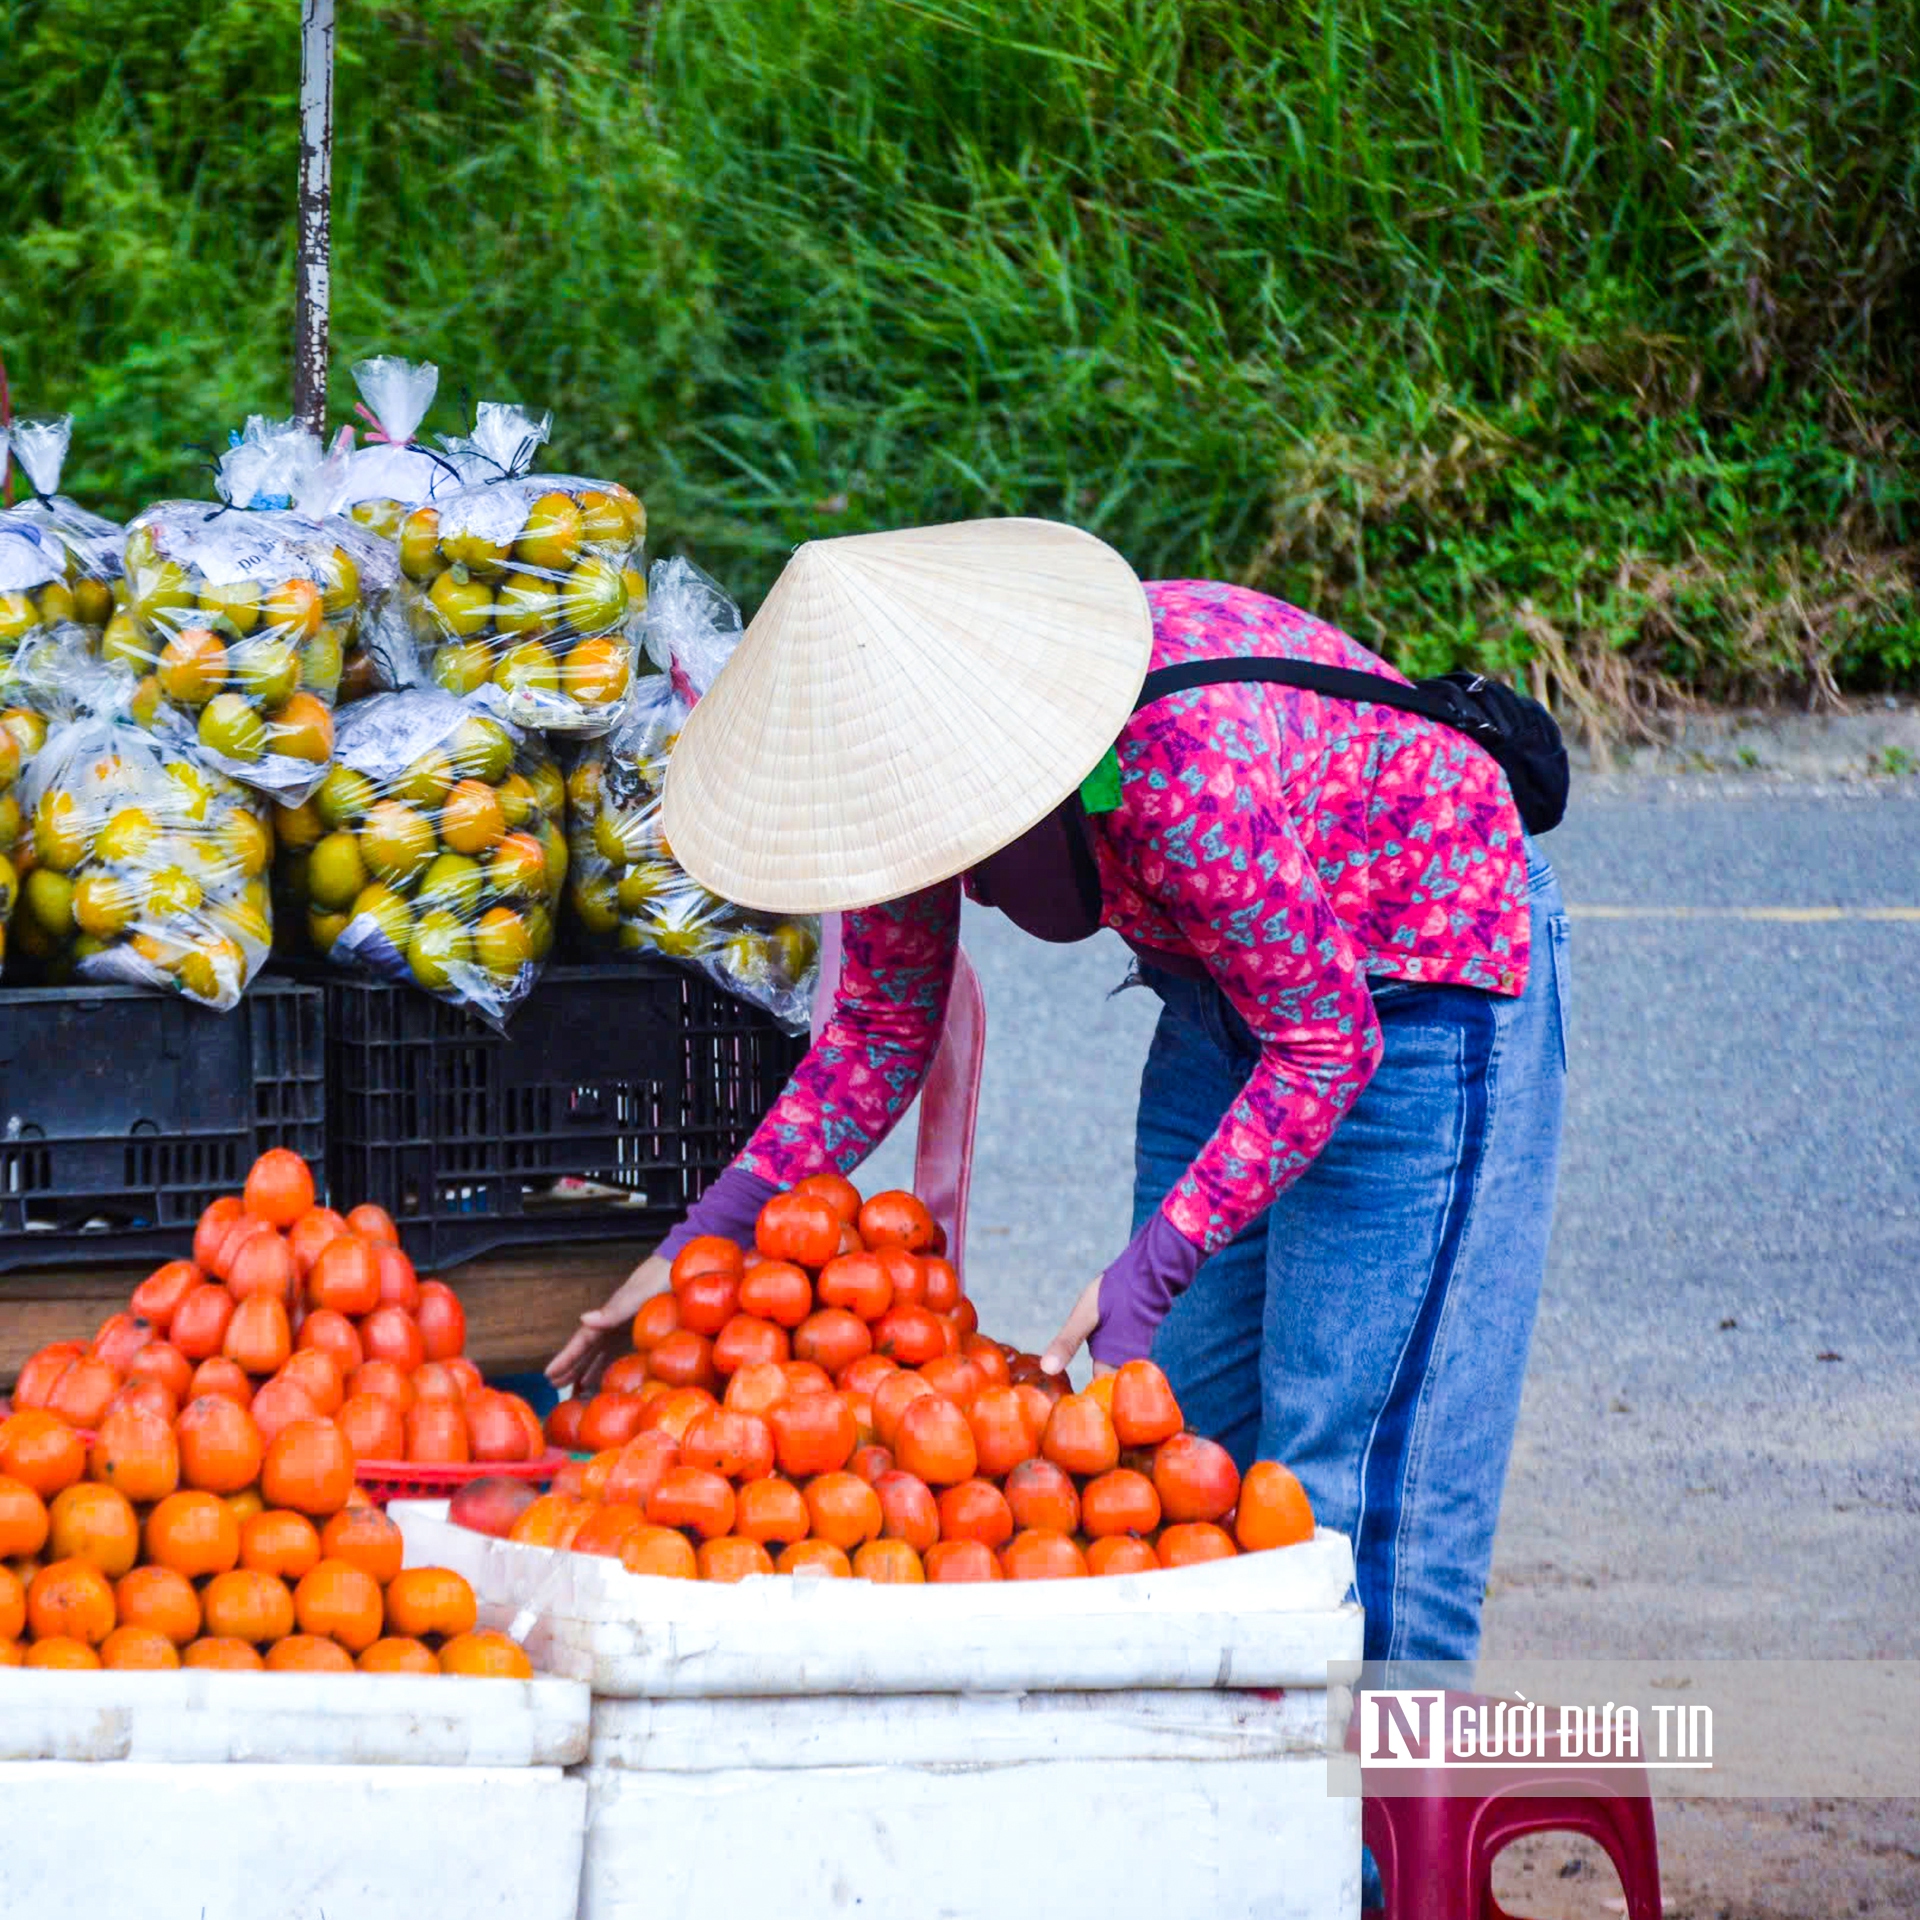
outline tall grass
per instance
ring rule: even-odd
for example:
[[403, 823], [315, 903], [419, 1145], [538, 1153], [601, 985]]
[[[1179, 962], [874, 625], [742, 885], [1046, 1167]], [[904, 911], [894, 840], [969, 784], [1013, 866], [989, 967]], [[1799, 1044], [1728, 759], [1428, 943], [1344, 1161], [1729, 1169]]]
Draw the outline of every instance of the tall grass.
[[[556, 459], [642, 485], [663, 540], [686, 545], [752, 601], [799, 538], [936, 517], [1026, 511], [1069, 516], [1112, 538], [1143, 571], [1239, 577], [1320, 608], [1409, 665], [1541, 663], [1576, 704], [1616, 714], [1673, 680], [1718, 691], [1909, 680], [1920, 672], [1920, 611], [1909, 554], [1920, 532], [1920, 0], [1001, 0], [659, 0], [648, 6], [351, 1], [341, 10], [334, 400], [348, 410], [347, 360], [378, 349], [434, 357], [445, 371], [434, 426], [457, 427], [465, 398], [507, 394], [556, 409]], [[0, 344], [24, 403], [81, 415], [73, 484], [121, 507], [186, 486], [224, 428], [286, 393], [298, 8], [252, 0], [1, 0]]]

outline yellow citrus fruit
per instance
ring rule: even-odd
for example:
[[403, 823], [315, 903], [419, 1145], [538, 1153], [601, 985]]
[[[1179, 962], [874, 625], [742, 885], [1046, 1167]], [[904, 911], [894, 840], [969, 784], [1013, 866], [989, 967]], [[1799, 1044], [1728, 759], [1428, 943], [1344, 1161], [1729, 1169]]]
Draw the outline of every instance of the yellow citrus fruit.
[[506, 832], [502, 806], [494, 788], [476, 777], [459, 780], [449, 793], [441, 809], [440, 832], [445, 844], [459, 854], [480, 854], [497, 845]]
[[627, 591], [619, 569], [597, 556], [588, 555], [567, 575], [560, 588], [560, 612], [567, 626], [577, 635], [590, 636], [612, 631], [619, 626], [627, 613]]
[[106, 940], [122, 932], [132, 923], [138, 908], [138, 890], [127, 879], [96, 871], [85, 874], [73, 889], [72, 914], [75, 923], [83, 933]]
[[450, 983], [454, 968], [471, 962], [471, 947], [466, 929], [450, 913], [434, 912], [421, 917], [407, 951], [408, 964], [416, 981], [427, 990], [445, 989]]
[[328, 827], [337, 828], [354, 826], [365, 817], [377, 800], [377, 791], [372, 781], [365, 775], [350, 767], [335, 765], [326, 775], [314, 798], [321, 819]]
[[392, 783], [392, 796], [423, 810], [435, 810], [444, 799], [454, 780], [453, 767], [446, 754], [437, 750], [432, 750], [410, 763]]
[[77, 865], [87, 852], [86, 823], [78, 801], [72, 793], [58, 789], [44, 794], [35, 812], [34, 833], [35, 857], [42, 867], [65, 873]]
[[478, 911], [482, 892], [483, 877], [478, 862], [455, 853], [445, 853], [435, 858], [424, 875], [416, 898], [420, 908], [445, 910], [463, 921], [470, 921]]
[[533, 784], [523, 773], [516, 772], [509, 774], [496, 788], [505, 824], [509, 830], [516, 829], [527, 824], [537, 809], [537, 797]]
[[512, 982], [533, 957], [528, 927], [519, 915], [504, 907], [495, 907], [482, 916], [472, 936], [473, 955], [478, 964], [500, 981]]
[[249, 880], [264, 873], [272, 854], [273, 846], [271, 830], [259, 816], [246, 808], [236, 808], [221, 824], [217, 836], [219, 844], [232, 864]]
[[512, 646], [501, 655], [490, 674], [493, 683], [511, 692], [525, 690], [548, 693], [558, 693], [561, 681], [560, 671], [550, 651], [538, 642], [529, 640]]
[[157, 845], [160, 829], [152, 814], [142, 807], [128, 806], [115, 812], [102, 829], [95, 844], [94, 852], [97, 859], [110, 864], [136, 862], [150, 856]]
[[631, 679], [630, 661], [625, 645], [610, 637], [595, 637], [578, 642], [561, 666], [562, 689], [573, 699], [586, 706], [605, 706], [616, 702], [625, 694]]
[[274, 812], [276, 836], [281, 846], [295, 851], [312, 849], [324, 835], [326, 828], [315, 802], [310, 798], [294, 807], [276, 806]]
[[532, 790], [536, 808], [550, 818], [560, 818], [566, 805], [567, 787], [556, 764], [550, 759], [540, 759], [529, 768], [526, 777]]
[[0, 713], [0, 724], [17, 742], [24, 757], [37, 753], [47, 737], [48, 724], [44, 716], [31, 709], [16, 707]]
[[267, 737], [266, 725], [259, 712], [241, 693], [228, 692], [215, 695], [202, 710], [197, 730], [200, 741], [211, 752], [245, 762], [257, 761], [265, 750]]
[[611, 935], [619, 925], [619, 917], [615, 888], [610, 878], [604, 875], [588, 875], [577, 881], [571, 891], [570, 899], [577, 918], [588, 932], [600, 935]]
[[321, 590], [311, 579], [297, 578], [279, 583], [262, 601], [261, 610], [264, 621], [272, 629], [299, 643], [312, 639], [319, 631], [324, 616]]
[[143, 673], [153, 658], [152, 645], [144, 631], [130, 613], [119, 609], [106, 622], [101, 641], [101, 654], [105, 660], [125, 666], [137, 674]]
[[308, 913], [307, 930], [314, 948], [323, 956], [330, 954], [335, 943], [348, 924], [351, 916], [346, 912], [326, 913], [315, 910]]
[[336, 546], [321, 561], [321, 602], [324, 615], [337, 620], [352, 612], [358, 603], [360, 592], [359, 570], [353, 558], [342, 547]]
[[234, 686], [262, 710], [282, 707], [296, 691], [300, 680], [300, 657], [294, 645], [285, 638], [267, 636], [233, 650], [230, 662]]
[[501, 587], [494, 613], [495, 625], [501, 633], [517, 637], [535, 636], [551, 628], [556, 615], [557, 599], [552, 587], [535, 575], [516, 574], [509, 577]]
[[584, 532], [581, 512], [569, 495], [556, 491], [543, 495], [530, 506], [514, 550], [517, 558], [525, 565], [552, 574], [571, 568], [580, 551]]
[[299, 648], [300, 684], [304, 689], [331, 700], [338, 690], [344, 667], [344, 644], [340, 632], [328, 627], [323, 628]]
[[127, 572], [130, 585], [128, 607], [136, 619], [149, 626], [157, 623], [170, 627], [179, 624], [180, 618], [195, 609], [196, 597], [185, 569], [175, 561], [155, 559], [150, 564], [137, 565], [130, 544], [127, 557]]
[[39, 610], [31, 596], [23, 591], [0, 592], [0, 645], [15, 645], [37, 629], [41, 623]]
[[606, 491], [590, 490], [580, 494], [578, 504], [585, 544], [598, 548], [622, 548], [630, 543], [629, 523], [623, 504]]
[[486, 884], [497, 894], [509, 897], [519, 896], [534, 897], [549, 892], [549, 877], [545, 850], [536, 836], [520, 830], [505, 836], [487, 858]]
[[369, 919], [398, 954], [405, 955], [413, 938], [413, 917], [407, 901], [390, 887], [376, 883], [367, 887], [355, 898], [349, 911], [349, 920]]
[[491, 590], [482, 582], [461, 576], [458, 571], [450, 569], [435, 578], [427, 594], [445, 632], [458, 639], [468, 639], [484, 634], [492, 615], [493, 597]]
[[84, 576], [73, 582], [74, 615], [81, 623], [94, 628], [103, 628], [113, 610], [113, 598], [110, 585], [107, 581], [91, 576]]
[[222, 783], [219, 776], [183, 760], [170, 762], [166, 768], [165, 810], [169, 819], [191, 826], [205, 822]]
[[660, 862], [648, 860], [634, 864], [621, 875], [616, 888], [617, 903], [621, 914], [631, 916], [648, 908], [682, 881], [678, 870]]
[[439, 520], [438, 512], [430, 507], [421, 507], [408, 514], [401, 526], [399, 538], [400, 564], [408, 579], [425, 583], [440, 569], [440, 558], [437, 548]]
[[435, 842], [433, 827], [423, 814], [397, 800], [379, 800], [370, 808], [360, 831], [361, 856], [369, 872], [379, 880], [402, 885], [420, 872], [434, 854]]
[[471, 715], [462, 721], [447, 743], [447, 752], [457, 777], [476, 778], [495, 786], [506, 777], [513, 764], [513, 738], [498, 722], [479, 715]]
[[155, 872], [147, 884], [147, 911], [150, 918], [160, 921], [184, 919], [199, 912], [204, 903], [204, 890], [200, 882], [180, 867], [174, 866]]
[[317, 764], [328, 760], [333, 749], [334, 729], [332, 716], [321, 700], [311, 693], [295, 692], [269, 722], [268, 737], [271, 750], [284, 756]]
[[261, 597], [258, 584], [249, 580], [223, 583], [203, 582], [198, 595], [198, 610], [224, 621], [238, 637], [253, 632], [260, 619]]
[[64, 937], [74, 929], [74, 884], [65, 874], [47, 866], [40, 866], [27, 873], [23, 888], [23, 901], [33, 920], [44, 933], [57, 937]]
[[195, 626], [182, 629], [171, 638], [159, 657], [157, 676], [163, 694], [179, 705], [196, 708], [206, 705], [226, 682], [229, 666], [226, 645], [208, 628]]

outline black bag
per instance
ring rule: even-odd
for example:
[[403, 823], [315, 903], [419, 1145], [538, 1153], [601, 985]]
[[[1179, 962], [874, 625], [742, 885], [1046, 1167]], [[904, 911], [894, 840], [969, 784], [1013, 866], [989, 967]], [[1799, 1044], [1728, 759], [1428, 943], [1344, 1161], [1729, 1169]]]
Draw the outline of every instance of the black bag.
[[1569, 761], [1558, 725], [1544, 705], [1498, 681], [1470, 672], [1454, 672], [1405, 685], [1375, 674], [1284, 658], [1244, 657], [1189, 662], [1148, 672], [1134, 710], [1173, 693], [1197, 686], [1253, 681], [1278, 682], [1336, 698], [1371, 702], [1418, 714], [1465, 734], [1490, 753], [1505, 772], [1523, 825], [1531, 835], [1546, 834], [1564, 818], [1569, 789]]

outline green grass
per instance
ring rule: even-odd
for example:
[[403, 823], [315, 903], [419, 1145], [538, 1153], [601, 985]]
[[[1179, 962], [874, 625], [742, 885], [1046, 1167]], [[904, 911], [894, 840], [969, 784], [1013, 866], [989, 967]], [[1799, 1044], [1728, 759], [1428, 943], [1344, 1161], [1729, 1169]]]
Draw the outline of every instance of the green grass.
[[[663, 0], [637, 6], [351, 1], [342, 9], [336, 169], [336, 412], [350, 408], [349, 359], [378, 350], [435, 358], [444, 376], [431, 427], [456, 431], [473, 397], [553, 406], [557, 463], [627, 477], [647, 494], [660, 544], [683, 544], [752, 604], [798, 539], [937, 517], [1022, 511], [1071, 517], [1113, 539], [1143, 572], [1240, 578], [1322, 610], [1409, 666], [1539, 664], [1576, 708], [1616, 720], [1676, 682], [1717, 694], [1908, 683], [1920, 676], [1920, 1], [1385, 0]], [[165, 491], [205, 491], [204, 460], [247, 411], [283, 411], [288, 379], [297, 7], [263, 0], [2, 0], [0, 342], [21, 406], [80, 416], [72, 488], [125, 511]]]

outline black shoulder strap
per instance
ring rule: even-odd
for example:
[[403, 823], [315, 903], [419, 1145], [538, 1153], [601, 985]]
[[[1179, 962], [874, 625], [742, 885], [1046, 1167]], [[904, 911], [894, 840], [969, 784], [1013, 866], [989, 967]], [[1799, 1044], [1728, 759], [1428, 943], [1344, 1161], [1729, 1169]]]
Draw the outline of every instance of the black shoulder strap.
[[1165, 696], [1195, 687], [1251, 681], [1271, 681], [1342, 699], [1371, 702], [1414, 713], [1461, 730], [1478, 731], [1460, 702], [1430, 685], [1411, 686], [1370, 673], [1299, 660], [1270, 657], [1243, 657], [1192, 661], [1149, 671], [1135, 703], [1135, 711]]

